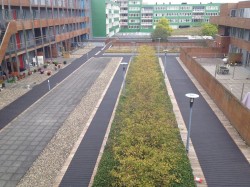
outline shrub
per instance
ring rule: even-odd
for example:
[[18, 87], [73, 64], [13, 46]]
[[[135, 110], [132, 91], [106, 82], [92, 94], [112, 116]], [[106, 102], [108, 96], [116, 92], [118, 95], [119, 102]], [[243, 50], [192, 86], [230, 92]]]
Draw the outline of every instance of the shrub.
[[51, 71], [47, 71], [47, 75], [50, 76], [51, 75]]
[[189, 186], [195, 186], [191, 167], [183, 144], [181, 140], [179, 132], [172, 109], [172, 105], [168, 96], [162, 74], [154, 52], [152, 48], [143, 46], [139, 48], [139, 54], [131, 65], [127, 75], [126, 95], [121, 97], [114, 121], [113, 122], [109, 138], [94, 182], [94, 186]]
[[56, 61], [52, 63], [56, 66], [58, 65], [58, 62], [57, 63]]

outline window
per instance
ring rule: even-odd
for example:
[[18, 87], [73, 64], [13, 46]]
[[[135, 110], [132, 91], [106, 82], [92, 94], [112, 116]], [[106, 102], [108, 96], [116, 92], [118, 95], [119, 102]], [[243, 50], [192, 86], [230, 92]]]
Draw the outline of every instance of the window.
[[239, 17], [244, 17], [244, 9], [240, 9], [239, 12]]
[[236, 9], [232, 9], [234, 10], [231, 10], [231, 12], [230, 16], [232, 17], [236, 17]]

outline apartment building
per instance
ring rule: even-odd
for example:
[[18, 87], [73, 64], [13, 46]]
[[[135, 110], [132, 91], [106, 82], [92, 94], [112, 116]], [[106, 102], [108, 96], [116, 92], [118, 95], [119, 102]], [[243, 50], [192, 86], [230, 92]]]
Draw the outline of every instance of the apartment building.
[[250, 66], [250, 1], [241, 1], [243, 2], [236, 3], [222, 4], [220, 11], [220, 16], [211, 17], [210, 22], [219, 25], [219, 32], [216, 38], [216, 42], [222, 49], [224, 53], [242, 53], [242, 64], [246, 66]]
[[37, 65], [38, 61], [38, 57], [42, 57], [40, 63], [44, 62], [46, 58], [52, 58], [57, 57], [65, 51], [70, 51], [74, 46], [79, 45], [86, 39], [88, 39], [89, 31], [88, 25], [89, 19], [87, 15], [88, 14], [89, 0], [1, 0], [0, 3], [0, 56], [0, 74], [9, 74], [13, 72], [19, 72], [23, 71], [32, 65]]
[[220, 5], [219, 3], [199, 4], [188, 4], [184, 3], [180, 4], [143, 4], [142, 0], [117, 0], [117, 2], [120, 6], [121, 9], [120, 14], [120, 20], [121, 32], [152, 32], [160, 18], [165, 17], [170, 21], [170, 26], [173, 28], [188, 27], [197, 26], [204, 22], [209, 22], [209, 18], [212, 16], [219, 16]]
[[139, 32], [141, 27], [141, 12], [142, 0], [117, 0], [118, 5], [119, 3], [120, 9], [120, 32]]
[[91, 8], [92, 28], [92, 32], [93, 38], [102, 38], [111, 37], [120, 30], [120, 8], [117, 3], [113, 0], [92, 0], [91, 3]]

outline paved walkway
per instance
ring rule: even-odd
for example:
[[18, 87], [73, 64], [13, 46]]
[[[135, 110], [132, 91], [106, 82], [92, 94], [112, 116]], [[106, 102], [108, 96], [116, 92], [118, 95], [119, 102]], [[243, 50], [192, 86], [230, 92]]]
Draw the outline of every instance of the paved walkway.
[[[22, 97], [19, 101], [12, 104], [13, 107], [26, 103], [26, 109], [30, 103], [30, 97], [35, 103], [24, 112], [25, 107], [21, 110], [12, 108], [11, 112], [6, 107], [6, 112], [14, 113], [16, 114], [11, 117], [19, 116], [9, 124], [5, 128], [1, 130], [0, 137], [0, 161], [1, 165], [0, 170], [0, 186], [15, 186], [27, 171], [37, 157], [45, 147], [70, 113], [76, 106], [100, 74], [110, 60], [107, 58], [99, 60], [94, 60], [87, 62], [55, 88], [49, 92], [46, 84], [41, 84], [38, 89], [35, 88], [24, 97]], [[68, 74], [64, 72], [54, 75], [51, 87], [56, 86], [63, 78], [71, 73], [73, 69], [69, 68], [64, 70], [69, 72]], [[79, 67], [81, 60], [80, 58], [78, 63], [72, 63], [75, 69]], [[37, 98], [39, 94], [40, 97], [43, 92], [47, 92], [47, 95], [41, 99]], [[20, 116], [16, 111], [23, 112]], [[39, 93], [40, 89], [46, 91]], [[35, 102], [35, 99], [40, 99]]]
[[185, 124], [188, 124], [189, 116], [189, 101], [185, 96], [186, 93], [192, 92], [200, 94], [200, 98], [195, 100], [193, 111], [192, 125], [191, 136], [192, 142], [207, 182], [208, 186], [217, 186], [215, 187], [224, 186], [249, 186], [250, 182], [250, 165], [246, 159], [216, 116], [187, 75], [179, 64], [175, 57], [168, 56], [166, 66], [166, 71], [175, 95], [177, 102], [182, 114]]

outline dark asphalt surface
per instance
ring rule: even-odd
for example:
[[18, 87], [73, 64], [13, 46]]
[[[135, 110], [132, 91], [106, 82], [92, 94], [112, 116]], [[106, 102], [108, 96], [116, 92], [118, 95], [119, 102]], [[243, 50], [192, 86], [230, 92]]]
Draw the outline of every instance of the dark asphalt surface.
[[[35, 87], [25, 94], [19, 98], [2, 109], [0, 111], [0, 130], [4, 127], [20, 114], [40, 98], [45, 94], [48, 92], [48, 84], [47, 80], [36, 86]], [[87, 56], [86, 54], [81, 57], [81, 58], [77, 59], [70, 64], [65, 68], [61, 70], [57, 73], [49, 78], [50, 82], [51, 89], [54, 87], [68, 76], [76, 69], [81, 66], [81, 65], [87, 61]], [[102, 47], [97, 47], [93, 49], [93, 50], [89, 52], [88, 56], [89, 58], [98, 52], [101, 48]]]
[[[187, 93], [196, 93], [200, 95], [200, 97], [194, 101], [193, 110], [191, 132], [191, 139], [207, 182], [208, 186], [215, 187], [227, 186], [238, 187], [250, 187], [250, 166], [248, 162], [214, 113], [187, 75], [177, 61], [175, 57], [168, 55], [166, 63], [166, 71], [169, 79], [179, 107], [186, 125], [187, 126], [189, 118], [189, 99], [184, 95]], [[164, 58], [161, 59], [164, 63]]]
[[[74, 187], [80, 186], [84, 187], [89, 185], [90, 180], [98, 157], [108, 125], [112, 114], [114, 109], [115, 104], [118, 98], [119, 91], [120, 91], [123, 79], [123, 65], [118, 68], [118, 69], [97, 111], [92, 121], [71, 162], [61, 182], [60, 186], [63, 187], [76, 186]], [[128, 63], [130, 58], [127, 57], [122, 60]]]

